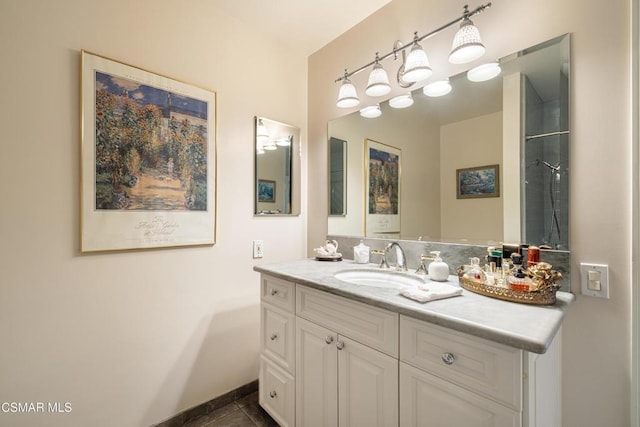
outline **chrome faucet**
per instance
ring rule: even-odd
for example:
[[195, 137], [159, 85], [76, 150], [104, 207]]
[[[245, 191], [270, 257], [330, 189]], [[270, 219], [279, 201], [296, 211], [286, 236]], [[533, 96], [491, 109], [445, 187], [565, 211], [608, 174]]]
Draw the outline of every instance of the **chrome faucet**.
[[384, 253], [388, 252], [391, 248], [395, 247], [396, 251], [396, 270], [401, 271], [407, 271], [406, 257], [404, 251], [398, 242], [390, 242], [385, 248]]

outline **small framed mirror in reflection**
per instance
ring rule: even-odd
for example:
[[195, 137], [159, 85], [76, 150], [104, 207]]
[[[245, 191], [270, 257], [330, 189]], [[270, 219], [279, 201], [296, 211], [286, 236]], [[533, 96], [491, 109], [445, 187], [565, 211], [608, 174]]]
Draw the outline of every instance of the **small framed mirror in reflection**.
[[296, 127], [262, 117], [256, 116], [254, 120], [255, 174], [254, 215], [299, 215], [300, 209], [300, 163], [299, 159], [300, 129]]
[[329, 216], [343, 216], [347, 214], [346, 197], [345, 199], [347, 182], [346, 177], [347, 153], [347, 141], [332, 137], [329, 138]]

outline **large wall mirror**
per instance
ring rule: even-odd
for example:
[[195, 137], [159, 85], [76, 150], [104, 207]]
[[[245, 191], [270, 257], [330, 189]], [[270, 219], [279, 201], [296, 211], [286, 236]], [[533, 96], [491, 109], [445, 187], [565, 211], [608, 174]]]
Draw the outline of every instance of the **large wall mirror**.
[[262, 117], [255, 117], [254, 125], [255, 133], [255, 215], [300, 215], [300, 129], [296, 127]]
[[[500, 59], [501, 75], [489, 81], [471, 82], [465, 73], [449, 77], [453, 90], [445, 96], [427, 97], [421, 88], [411, 88], [414, 104], [404, 109], [392, 108], [387, 101], [379, 103], [383, 114], [376, 118], [364, 118], [357, 111], [328, 123], [328, 137], [348, 141], [348, 155], [346, 199], [349, 207], [348, 213], [340, 217], [328, 216], [328, 234], [487, 244], [504, 241], [519, 241], [561, 250], [569, 250], [568, 194], [569, 150], [569, 69], [570, 35], [564, 35]], [[394, 147], [401, 153], [400, 228], [387, 233], [367, 228], [370, 204], [365, 193], [365, 178], [371, 165], [366, 164], [366, 142], [371, 140]], [[499, 191], [494, 197], [458, 197], [459, 177], [477, 180], [476, 169], [496, 165]]]

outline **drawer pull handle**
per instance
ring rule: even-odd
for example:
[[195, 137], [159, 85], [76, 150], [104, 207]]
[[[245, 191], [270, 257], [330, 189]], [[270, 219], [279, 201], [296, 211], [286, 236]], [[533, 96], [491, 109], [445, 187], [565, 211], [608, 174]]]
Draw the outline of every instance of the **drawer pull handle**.
[[273, 333], [270, 337], [270, 338], [272, 341], [277, 339], [278, 337], [277, 333]]
[[276, 289], [271, 289], [270, 294], [272, 295], [270, 296], [275, 296], [278, 292], [278, 290]]
[[334, 340], [333, 336], [329, 335], [327, 336], [326, 336], [325, 340], [326, 344], [331, 344], [333, 341]]
[[446, 352], [448, 353], [443, 353], [441, 357], [443, 362], [448, 365], [452, 365], [454, 363], [455, 357], [452, 353]]
[[342, 341], [338, 340], [336, 344], [337, 349], [340, 350], [341, 350], [345, 347], [345, 343]]
[[277, 395], [276, 391], [271, 391], [269, 395], [270, 395], [271, 398], [273, 398], [277, 397]]

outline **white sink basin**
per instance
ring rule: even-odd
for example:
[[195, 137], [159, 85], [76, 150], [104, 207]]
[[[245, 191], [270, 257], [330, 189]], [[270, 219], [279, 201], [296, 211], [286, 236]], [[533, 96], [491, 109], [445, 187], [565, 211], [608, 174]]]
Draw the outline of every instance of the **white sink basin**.
[[388, 288], [401, 288], [409, 286], [414, 286], [426, 283], [422, 278], [405, 273], [387, 270], [345, 270], [334, 274], [335, 278], [343, 281], [359, 285]]

